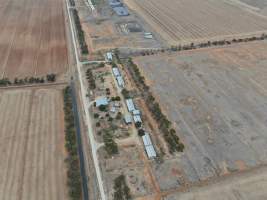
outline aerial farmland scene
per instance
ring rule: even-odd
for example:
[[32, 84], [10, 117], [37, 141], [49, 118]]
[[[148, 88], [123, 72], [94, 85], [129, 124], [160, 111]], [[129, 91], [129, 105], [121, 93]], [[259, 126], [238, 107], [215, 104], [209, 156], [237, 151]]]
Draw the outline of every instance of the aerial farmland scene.
[[0, 0], [0, 159], [0, 200], [221, 200], [267, 200], [267, 0], [35, 0]]

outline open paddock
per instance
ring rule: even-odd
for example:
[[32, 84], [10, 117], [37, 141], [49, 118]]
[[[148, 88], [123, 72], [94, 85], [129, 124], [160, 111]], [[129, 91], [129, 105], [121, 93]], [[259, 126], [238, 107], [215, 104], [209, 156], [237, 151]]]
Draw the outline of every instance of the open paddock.
[[32, 76], [41, 76], [50, 73], [62, 74], [67, 71], [68, 65], [67, 46], [65, 34], [64, 4], [64, 0], [0, 0], [0, 18], [1, 16], [0, 27], [0, 77], [8, 77], [8, 78]]
[[255, 32], [259, 32], [267, 30], [267, 19], [264, 17], [247, 9], [239, 4], [233, 3], [232, 0], [222, 0], [220, 1], [208, 0], [132, 0], [125, 0], [125, 3], [134, 11], [148, 22], [157, 34], [158, 33], [170, 45], [178, 44], [182, 42], [206, 41], [211, 40], [238, 37], [243, 34], [248, 35]]
[[173, 123], [179, 136], [185, 145], [185, 152], [176, 158], [179, 162], [179, 175], [184, 182], [196, 182], [256, 167], [267, 163], [267, 100], [267, 70], [266, 66], [267, 62], [267, 42], [252, 42], [254, 43], [230, 46], [223, 48], [204, 49], [170, 54], [164, 54], [160, 56], [148, 56], [135, 58], [134, 61], [143, 72], [152, 90], [164, 111]]
[[0, 153], [0, 199], [19, 200], [51, 200], [68, 199], [66, 170], [64, 160], [66, 156], [64, 144], [64, 122], [63, 103], [62, 90], [54, 88], [43, 89], [37, 88], [29, 89], [13, 89], [9, 90], [1, 89], [0, 92]]

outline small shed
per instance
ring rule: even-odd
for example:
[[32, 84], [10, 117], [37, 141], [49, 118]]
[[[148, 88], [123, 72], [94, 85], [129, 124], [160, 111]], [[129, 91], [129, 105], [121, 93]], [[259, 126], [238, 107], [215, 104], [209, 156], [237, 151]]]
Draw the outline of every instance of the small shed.
[[107, 52], [106, 56], [108, 61], [112, 61], [113, 59], [112, 53], [111, 52]]
[[96, 107], [98, 107], [102, 105], [108, 105], [108, 101], [107, 97], [102, 97], [95, 100], [96, 104]]
[[132, 119], [131, 115], [127, 114], [126, 116], [125, 114], [124, 120], [127, 125], [132, 123]]
[[140, 122], [142, 123], [142, 120], [140, 115], [134, 115], [133, 118], [135, 123]]

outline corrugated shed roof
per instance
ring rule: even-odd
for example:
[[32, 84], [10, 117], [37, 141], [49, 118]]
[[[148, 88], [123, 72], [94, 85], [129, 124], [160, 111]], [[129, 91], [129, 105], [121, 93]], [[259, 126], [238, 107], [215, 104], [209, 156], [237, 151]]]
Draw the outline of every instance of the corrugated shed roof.
[[112, 68], [113, 73], [115, 77], [120, 76], [120, 72], [118, 68], [114, 67], [116, 68]]
[[139, 115], [134, 115], [133, 118], [135, 123], [140, 122], [142, 122], [141, 116]]
[[146, 151], [149, 158], [151, 159], [156, 157], [156, 153], [154, 148], [151, 144], [150, 146], [145, 146]]
[[125, 84], [123, 79], [122, 76], [117, 76], [117, 78], [116, 78], [119, 86], [122, 87], [124, 87]]
[[150, 158], [151, 159], [156, 157], [156, 152], [151, 141], [150, 137], [148, 133], [145, 133], [144, 137], [143, 135], [142, 138], [146, 152], [148, 156], [148, 158]]
[[135, 107], [132, 99], [126, 99], [126, 104], [129, 112], [133, 112], [131, 111], [135, 110]]
[[133, 111], [133, 115], [140, 115], [141, 114], [140, 110], [137, 110], [137, 109]]

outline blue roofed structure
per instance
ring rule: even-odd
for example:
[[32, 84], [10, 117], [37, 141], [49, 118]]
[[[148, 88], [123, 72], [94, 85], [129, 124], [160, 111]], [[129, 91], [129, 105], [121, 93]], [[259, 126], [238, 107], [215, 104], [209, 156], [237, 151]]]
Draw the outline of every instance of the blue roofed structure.
[[102, 97], [95, 100], [96, 104], [96, 107], [98, 107], [102, 105], [108, 105], [108, 101], [107, 97]]
[[128, 16], [129, 14], [128, 9], [122, 6], [120, 7], [114, 7], [113, 9], [116, 13], [118, 16]]

